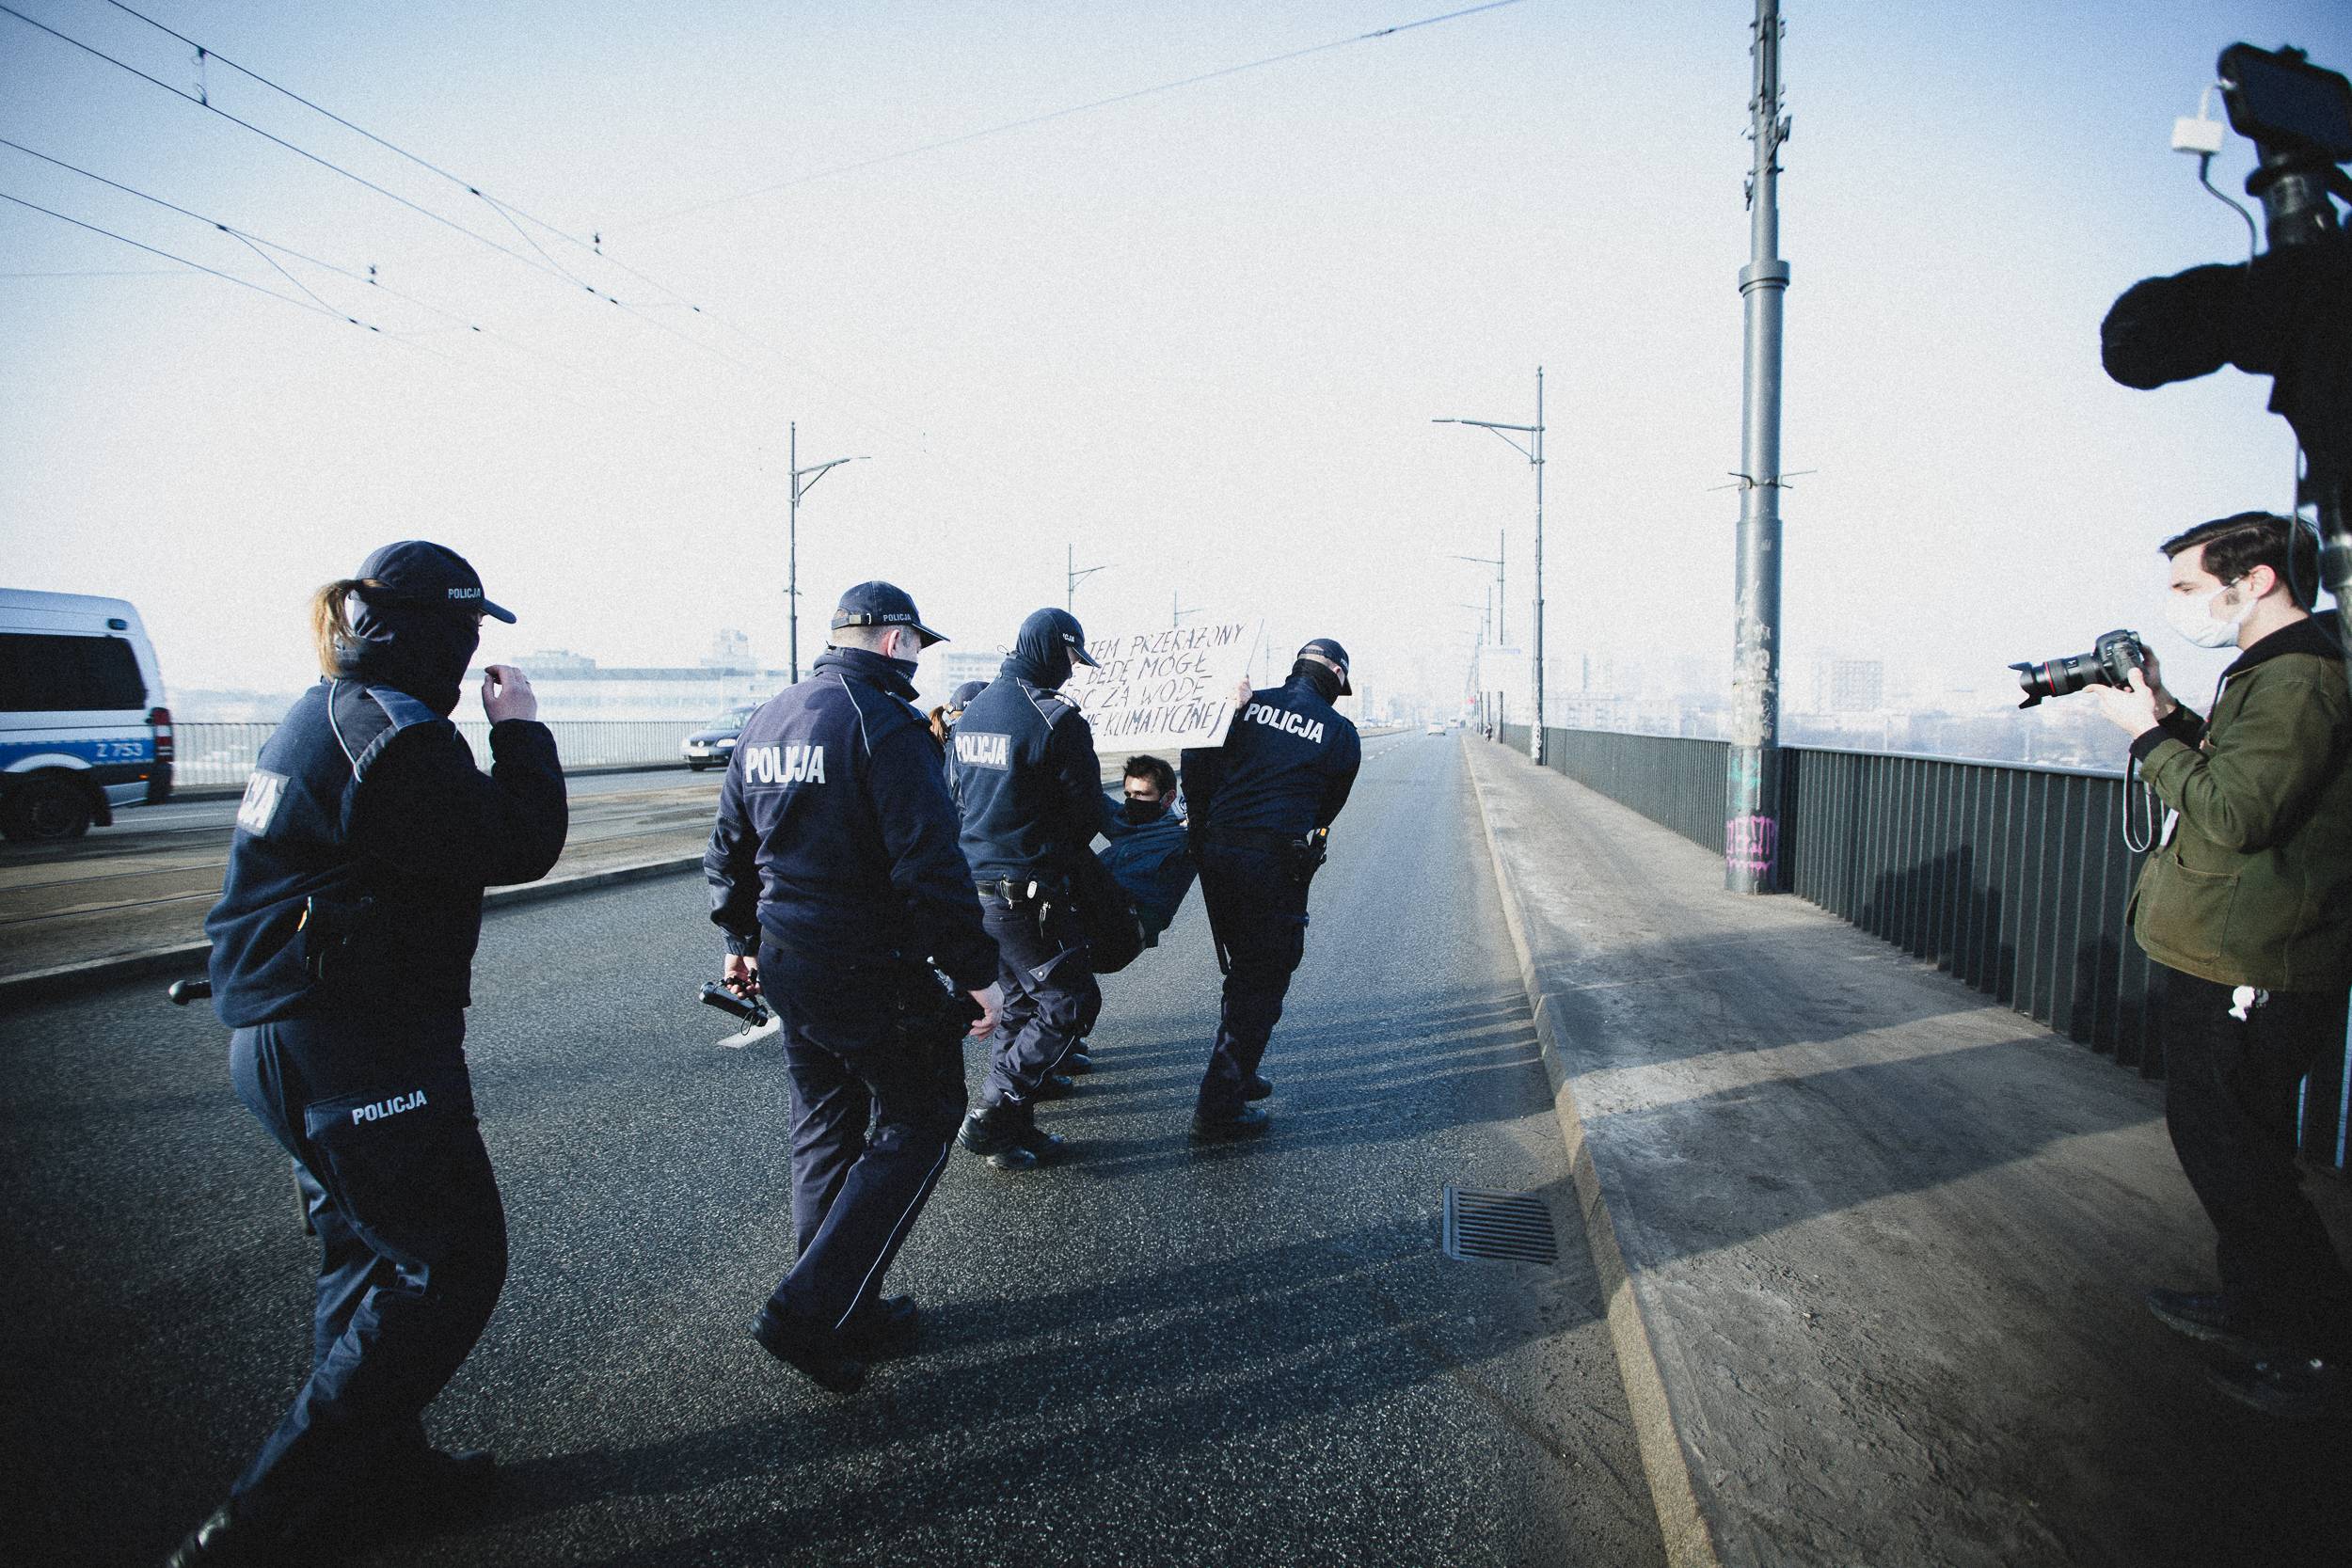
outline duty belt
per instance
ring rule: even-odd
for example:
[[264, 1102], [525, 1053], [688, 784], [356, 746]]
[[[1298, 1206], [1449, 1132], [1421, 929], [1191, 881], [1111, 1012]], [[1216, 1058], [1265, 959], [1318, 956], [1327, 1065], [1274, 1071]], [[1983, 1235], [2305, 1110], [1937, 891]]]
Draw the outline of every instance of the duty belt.
[[1009, 904], [1023, 904], [1057, 897], [1066, 887], [1066, 879], [1054, 878], [1005, 878], [981, 880], [976, 883], [976, 891], [980, 896], [997, 898]]
[[1219, 828], [1212, 826], [1202, 829], [1202, 839], [1207, 845], [1254, 849], [1286, 849], [1298, 844], [1299, 836], [1272, 830], [1239, 828]]

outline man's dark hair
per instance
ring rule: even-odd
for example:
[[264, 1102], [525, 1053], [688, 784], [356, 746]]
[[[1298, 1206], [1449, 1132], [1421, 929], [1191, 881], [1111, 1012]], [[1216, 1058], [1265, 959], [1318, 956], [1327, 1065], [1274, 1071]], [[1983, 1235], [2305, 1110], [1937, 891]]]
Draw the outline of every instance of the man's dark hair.
[[2315, 602], [2319, 575], [2319, 554], [2316, 539], [2309, 529], [2280, 515], [2259, 511], [2243, 513], [2202, 523], [2165, 542], [2160, 548], [2169, 559], [2199, 546], [2204, 546], [2202, 567], [2224, 584], [2236, 581], [2256, 565], [2269, 565], [2280, 581], [2288, 584], [2296, 606], [2309, 611]]
[[1163, 797], [1172, 796], [1177, 784], [1177, 777], [1174, 769], [1167, 761], [1148, 754], [1140, 754], [1129, 757], [1123, 767], [1121, 777], [1146, 779], [1152, 782]]

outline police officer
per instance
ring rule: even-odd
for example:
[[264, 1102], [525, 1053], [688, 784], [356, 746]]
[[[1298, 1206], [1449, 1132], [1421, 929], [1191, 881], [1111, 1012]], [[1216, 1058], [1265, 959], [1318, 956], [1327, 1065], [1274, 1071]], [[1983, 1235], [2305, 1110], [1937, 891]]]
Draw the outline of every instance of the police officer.
[[1092, 666], [1078, 621], [1062, 610], [1044, 608], [1026, 618], [997, 678], [970, 702], [954, 731], [950, 763], [962, 816], [961, 847], [979, 890], [986, 927], [998, 944], [1005, 1018], [977, 1101], [960, 1132], [963, 1145], [999, 1169], [1021, 1171], [1050, 1156], [1061, 1141], [1035, 1126], [1034, 1106], [1076, 1053], [1076, 1046], [1099, 1012], [1101, 998], [1072, 897], [1072, 873], [1108, 817], [1090, 726], [1074, 703], [1057, 694], [1077, 662]]
[[803, 679], [758, 708], [744, 725], [729, 766], [705, 862], [714, 921], [725, 935], [725, 982], [739, 994], [764, 992], [782, 1023], [790, 1096], [792, 1193], [799, 1258], [755, 1317], [752, 1333], [770, 1353], [836, 1393], [854, 1391], [869, 1359], [908, 1348], [918, 1326], [913, 1301], [881, 1296], [882, 1279], [935, 1185], [965, 1106], [961, 1039], [994, 1026], [996, 949], [982, 927], [936, 741], [913, 700], [919, 651], [943, 638], [923, 625], [909, 594], [876, 580], [849, 589], [833, 618], [833, 644]]
[[465, 560], [439, 545], [409, 540], [377, 549], [354, 577], [321, 588], [311, 607], [324, 679], [301, 698], [262, 751], [238, 814], [221, 897], [206, 920], [215, 1012], [233, 1031], [229, 1063], [238, 1096], [288, 1153], [321, 1250], [310, 1374], [223, 1505], [171, 1554], [174, 1567], [273, 1560], [321, 1517], [395, 1494], [444, 1501], [486, 1481], [492, 1457], [431, 1449], [420, 1418], [474, 1345], [501, 1291], [508, 1261], [503, 1208], [479, 1132], [463, 1043], [484, 886], [536, 880], [555, 863], [567, 833], [567, 804], [554, 742], [518, 670], [489, 665], [480, 689], [494, 766], [485, 777], [451, 720], [485, 614], [511, 623]]
[[1294, 972], [1303, 957], [1309, 881], [1321, 860], [1323, 838], [1347, 800], [1361, 758], [1356, 727], [1331, 705], [1350, 691], [1347, 654], [1335, 640], [1316, 639], [1302, 646], [1283, 686], [1252, 692], [1237, 712], [1221, 748], [1184, 751], [1180, 758], [1201, 892], [1225, 977], [1219, 1028], [1198, 1100], [1191, 1132], [1196, 1141], [1217, 1142], [1261, 1135], [1268, 1126], [1264, 1109], [1250, 1102], [1272, 1093], [1257, 1070]]

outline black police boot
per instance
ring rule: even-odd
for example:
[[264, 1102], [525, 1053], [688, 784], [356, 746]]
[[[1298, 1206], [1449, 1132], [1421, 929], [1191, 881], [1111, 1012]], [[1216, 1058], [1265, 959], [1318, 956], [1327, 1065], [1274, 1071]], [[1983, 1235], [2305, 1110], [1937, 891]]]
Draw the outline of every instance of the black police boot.
[[193, 1529], [165, 1560], [165, 1568], [245, 1568], [248, 1565], [277, 1564], [286, 1560], [284, 1536], [238, 1519], [230, 1504], [224, 1504]]
[[1019, 1146], [1029, 1152], [1037, 1162], [1042, 1163], [1055, 1159], [1064, 1148], [1066, 1142], [1062, 1137], [1036, 1126], [1033, 1119], [1017, 1135]]
[[771, 1301], [758, 1313], [752, 1327], [753, 1336], [771, 1355], [792, 1367], [832, 1392], [845, 1395], [855, 1391], [865, 1379], [866, 1364], [849, 1353], [842, 1337], [825, 1326], [787, 1313]]
[[1238, 1141], [1262, 1136], [1269, 1130], [1270, 1118], [1266, 1111], [1255, 1105], [1247, 1105], [1230, 1117], [1210, 1116], [1197, 1110], [1193, 1118], [1190, 1136], [1196, 1143], [1217, 1143]]
[[901, 1295], [875, 1299], [851, 1316], [839, 1334], [845, 1347], [855, 1354], [872, 1361], [912, 1351], [920, 1334], [920, 1310], [911, 1296]]
[[2153, 1315], [2167, 1326], [2190, 1338], [2251, 1354], [2262, 1351], [2251, 1316], [2233, 1298], [2222, 1292], [2198, 1293], [2159, 1288], [2147, 1291], [2142, 1299]]
[[1245, 1083], [1243, 1097], [1246, 1101], [1262, 1101], [1271, 1096], [1274, 1087], [1270, 1081], [1253, 1072]]
[[1093, 1058], [1085, 1047], [1085, 1042], [1081, 1041], [1078, 1045], [1063, 1056], [1056, 1066], [1058, 1072], [1072, 1076], [1083, 1076], [1095, 1070]]
[[1072, 1077], [1063, 1073], [1048, 1073], [1041, 1082], [1035, 1097], [1038, 1101], [1052, 1101], [1067, 1097], [1074, 1089], [1074, 1083]]
[[2276, 1358], [2258, 1361], [2244, 1369], [2209, 1369], [2208, 1376], [2224, 1393], [2263, 1413], [2288, 1421], [2352, 1421], [2352, 1367], [2326, 1358], [2295, 1356], [2282, 1354]]
[[1034, 1123], [1025, 1107], [1001, 1104], [977, 1106], [968, 1114], [959, 1132], [959, 1140], [969, 1152], [984, 1157], [992, 1167], [1003, 1171], [1026, 1171], [1038, 1164], [1038, 1156], [1022, 1143], [1023, 1133], [1033, 1131]]

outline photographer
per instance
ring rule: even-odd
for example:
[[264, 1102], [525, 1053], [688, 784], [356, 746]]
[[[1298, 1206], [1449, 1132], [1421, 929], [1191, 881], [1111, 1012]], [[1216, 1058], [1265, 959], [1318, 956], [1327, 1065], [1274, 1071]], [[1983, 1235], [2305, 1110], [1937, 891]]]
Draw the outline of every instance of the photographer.
[[2177, 1332], [2238, 1352], [2246, 1365], [2217, 1379], [2234, 1396], [2263, 1410], [2297, 1418], [2352, 1412], [2345, 1368], [2352, 1352], [2352, 1281], [2301, 1188], [2296, 1158], [2298, 1084], [2317, 1059], [2344, 1041], [2352, 945], [2352, 716], [2333, 626], [2310, 614], [2319, 563], [2312, 536], [2289, 519], [2255, 512], [2207, 522], [2164, 543], [2171, 565], [2166, 620], [2196, 644], [2241, 650], [2222, 678], [2210, 718], [2201, 720], [2166, 691], [2153, 659], [2122, 688], [2090, 688], [2106, 717], [2133, 736], [2131, 754], [2172, 814], [2133, 895], [2133, 933], [2161, 974], [2167, 1124], [2184, 1170], [2217, 1231], [2218, 1291], [2150, 1291], [2149, 1308]]

